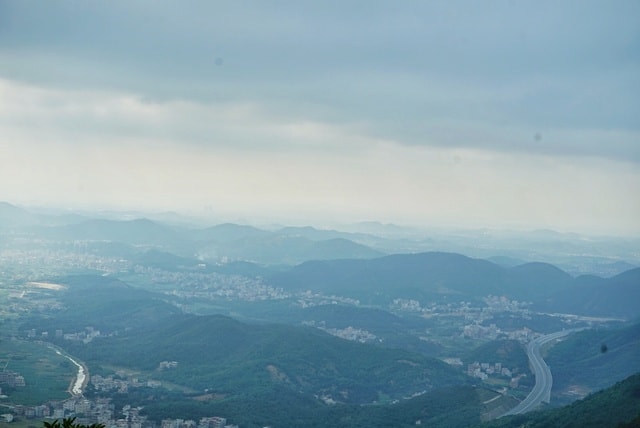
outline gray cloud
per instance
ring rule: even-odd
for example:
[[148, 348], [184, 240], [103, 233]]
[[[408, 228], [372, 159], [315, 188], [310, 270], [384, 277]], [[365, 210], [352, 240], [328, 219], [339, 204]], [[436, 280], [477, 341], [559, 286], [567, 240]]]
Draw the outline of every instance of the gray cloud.
[[558, 4], [551, 2], [468, 2], [452, 4], [443, 2], [325, 2], [312, 4], [295, 2], [99, 2], [51, 1], [40, 5], [3, 0], [0, 27], [1, 44], [4, 48], [53, 52], [100, 62], [126, 62], [147, 72], [159, 65], [154, 74], [169, 77], [175, 74], [210, 80], [216, 56], [228, 56], [235, 68], [229, 79], [246, 78], [260, 81], [287, 80], [339, 70], [365, 70], [369, 67], [453, 76], [474, 80], [502, 81], [538, 73], [559, 73], [571, 76], [618, 67], [620, 63], [630, 62], [637, 66], [639, 45], [638, 14], [640, 7], [636, 2], [587, 2]]
[[[398, 157], [391, 175], [398, 187], [407, 188], [405, 207], [410, 212], [414, 200], [424, 197], [452, 198], [463, 207], [476, 193], [482, 202], [493, 188], [515, 193], [535, 172], [541, 159], [554, 165], [549, 177], [536, 187], [529, 201], [542, 201], [554, 181], [582, 181], [582, 202], [565, 210], [567, 225], [591, 203], [591, 188], [598, 185], [612, 197], [607, 216], [619, 209], [630, 219], [638, 216], [637, 206], [623, 205], [637, 185], [640, 156], [640, 3], [633, 1], [528, 2], [520, 1], [447, 2], [433, 1], [334, 1], [312, 2], [286, 1], [51, 1], [34, 3], [17, 0], [0, 0], [0, 97], [0, 127], [6, 152], [29, 158], [37, 145], [91, 147], [110, 144], [114, 159], [134, 140], [162, 150], [199, 154], [215, 163], [219, 152], [241, 165], [243, 157], [269, 155], [273, 162], [256, 159], [249, 165], [257, 184], [297, 163], [310, 186], [320, 186], [315, 176], [328, 169], [336, 177], [322, 201], [328, 206], [339, 183], [358, 189], [344, 198], [369, 209], [376, 206], [378, 193], [365, 202], [356, 199], [373, 179], [353, 177], [351, 164], [364, 162], [360, 168], [375, 176], [389, 158]], [[437, 172], [438, 181], [445, 184], [451, 173], [475, 165], [443, 192], [420, 171], [424, 164]], [[484, 211], [488, 219], [516, 197], [496, 194]], [[210, 173], [184, 167], [195, 179], [210, 180]], [[279, 195], [279, 186], [291, 186], [290, 180], [283, 178], [272, 185], [272, 195]], [[526, 217], [534, 208], [512, 207], [510, 211]], [[241, 182], [231, 166], [224, 179]], [[310, 193], [301, 185], [290, 191], [301, 197]], [[61, 154], [59, 164], [68, 169], [74, 163]], [[554, 203], [568, 203], [559, 187]], [[441, 207], [444, 216], [454, 215], [454, 205]], [[282, 168], [272, 169], [279, 159], [292, 157]], [[401, 163], [416, 159], [410, 175]], [[527, 171], [517, 184], [510, 185], [518, 171]], [[382, 153], [368, 164], [364, 160], [374, 153]], [[18, 143], [32, 151], [21, 153]], [[174, 155], [163, 154], [162, 163]], [[494, 164], [493, 156], [505, 160]]]
[[29, 82], [76, 88], [101, 88], [132, 92], [151, 99], [189, 99], [205, 102], [256, 102], [283, 114], [337, 122], [367, 123], [374, 135], [409, 144], [439, 144], [490, 147], [494, 149], [538, 150], [610, 156], [638, 160], [638, 150], [627, 142], [614, 140], [588, 147], [554, 140], [553, 147], [520, 139], [496, 144], [478, 139], [425, 139], [434, 118], [460, 124], [484, 122], [497, 128], [522, 126], [524, 135], [539, 132], [552, 135], [557, 128], [640, 131], [640, 5], [636, 2], [460, 2], [326, 2], [316, 3], [247, 1], [243, 2], [105, 2], [54, 1], [37, 4], [5, 0], [0, 3], [0, 75]]

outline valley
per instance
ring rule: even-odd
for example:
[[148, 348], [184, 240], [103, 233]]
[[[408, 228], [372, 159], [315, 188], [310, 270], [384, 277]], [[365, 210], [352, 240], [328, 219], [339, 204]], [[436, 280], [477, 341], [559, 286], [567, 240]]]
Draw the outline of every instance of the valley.
[[640, 428], [640, 1], [553, 2], [517, 1], [296, 1], [0, 0], [0, 428]]
[[[574, 276], [547, 262], [525, 262], [512, 267], [457, 253], [439, 251], [380, 253], [391, 245], [388, 237], [311, 229], [283, 229], [279, 232], [228, 224], [205, 229], [188, 229], [141, 220], [79, 220], [60, 227], [58, 218], [43, 218], [30, 225], [4, 223], [0, 231], [0, 361], [5, 363], [1, 402], [11, 426], [27, 426], [35, 420], [77, 416], [80, 421], [130, 427], [177, 426], [188, 419], [204, 426], [415, 426], [468, 427], [508, 415], [569, 403], [640, 372], [637, 296], [640, 271], [637, 267], [613, 276]], [[321, 259], [295, 260], [286, 254], [306, 254], [295, 249], [304, 240], [307, 249], [339, 245], [340, 251], [306, 253]], [[279, 263], [257, 262], [259, 246]], [[363, 252], [363, 242], [377, 243], [378, 249]], [[333, 240], [357, 238], [357, 247]], [[283, 246], [272, 247], [277, 236]], [[283, 233], [296, 236], [280, 240]]]

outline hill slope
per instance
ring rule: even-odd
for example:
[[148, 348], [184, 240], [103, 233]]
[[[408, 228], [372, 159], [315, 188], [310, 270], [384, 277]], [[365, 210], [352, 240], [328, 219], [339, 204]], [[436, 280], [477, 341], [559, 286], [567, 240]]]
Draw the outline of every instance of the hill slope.
[[262, 234], [246, 236], [239, 239], [222, 242], [209, 242], [199, 250], [199, 254], [206, 259], [216, 259], [243, 260], [266, 264], [287, 264], [292, 265], [309, 260], [328, 260], [349, 258], [360, 259], [379, 257], [382, 253], [365, 246], [343, 238], [336, 238], [324, 240], [314, 240], [299, 236], [289, 236], [266, 232]]
[[394, 298], [407, 298], [433, 300], [448, 298], [459, 300], [479, 298], [489, 294], [510, 296], [519, 299], [530, 299], [547, 295], [569, 286], [573, 280], [568, 274], [550, 265], [539, 263], [533, 263], [507, 269], [485, 260], [471, 258], [454, 253], [429, 252], [414, 254], [399, 254], [368, 260], [351, 260], [317, 261], [304, 263], [288, 271], [271, 277], [272, 282], [286, 289], [309, 289], [317, 291], [347, 295], [361, 300], [366, 303], [385, 303]]
[[6, 202], [0, 201], [0, 229], [30, 225], [37, 223], [37, 216], [21, 208], [15, 206]]
[[352, 403], [371, 403], [388, 397], [400, 398], [445, 385], [465, 383], [464, 376], [441, 361], [410, 352], [356, 343], [336, 338], [316, 329], [281, 325], [248, 325], [223, 316], [200, 316], [179, 315], [170, 317], [147, 328], [128, 331], [113, 337], [96, 340], [88, 347], [75, 348], [74, 353], [90, 362], [130, 367], [149, 372], [156, 370], [161, 361], [178, 361], [178, 368], [156, 374], [161, 378], [199, 390], [209, 389], [232, 395], [284, 386], [295, 392], [319, 396], [329, 396], [336, 401]]
[[623, 379], [633, 373], [640, 372], [640, 323], [623, 328], [615, 329], [587, 330], [571, 335], [550, 350], [549, 355], [545, 358], [552, 370], [554, 379], [553, 389], [554, 399], [574, 399], [577, 393], [594, 391], [611, 386], [615, 382]]
[[[134, 368], [197, 390], [212, 389], [231, 395], [283, 387], [298, 393], [330, 396], [336, 401], [351, 403], [370, 403], [382, 400], [397, 399], [445, 385], [464, 384], [467, 380], [462, 374], [439, 360], [416, 353], [353, 342], [337, 338], [315, 328], [274, 324], [248, 325], [223, 316], [197, 316], [180, 313], [176, 307], [165, 302], [163, 296], [132, 288], [125, 283], [109, 277], [84, 276], [67, 278], [62, 281], [69, 289], [58, 292], [65, 309], [24, 326], [24, 330], [32, 328], [49, 332], [49, 337], [73, 354], [95, 367], [105, 365]], [[87, 325], [111, 335], [96, 338], [89, 343], [54, 338], [56, 330], [61, 329], [65, 332], [83, 331]], [[161, 361], [178, 361], [177, 369], [156, 372]]]
[[573, 281], [573, 277], [557, 267], [547, 263], [533, 262], [512, 267], [508, 270], [509, 282], [517, 291], [513, 291], [521, 296], [529, 299], [556, 292], [566, 289]]
[[92, 219], [80, 223], [39, 229], [39, 233], [51, 239], [66, 241], [82, 240], [105, 241], [111, 241], [129, 244], [167, 246], [182, 244], [184, 240], [179, 229], [159, 224], [147, 219], [125, 220], [127, 221], [97, 219]]
[[507, 417], [482, 425], [483, 428], [514, 428], [518, 427], [537, 428], [555, 427], [578, 428], [638, 427], [640, 423], [640, 373], [636, 373], [612, 387], [601, 391], [565, 407], [545, 411], [535, 412], [523, 415]]
[[364, 304], [387, 306], [395, 298], [415, 299], [424, 302], [476, 301], [488, 295], [499, 295], [534, 303], [534, 308], [544, 312], [557, 312], [596, 316], [631, 319], [640, 315], [640, 309], [636, 302], [640, 301], [640, 268], [630, 270], [611, 278], [592, 276], [573, 277], [555, 266], [545, 263], [528, 263], [510, 268], [506, 268], [482, 259], [476, 259], [453, 253], [429, 252], [413, 254], [398, 254], [365, 260], [349, 259], [305, 262], [287, 271], [277, 273], [267, 278], [273, 285], [289, 290], [308, 290], [345, 296], [360, 300]]
[[573, 286], [558, 292], [546, 299], [540, 308], [554, 312], [565, 312], [596, 316], [617, 316], [629, 319], [640, 315], [640, 308], [637, 302], [640, 302], [640, 268], [636, 268], [607, 279], [592, 276], [578, 277]]

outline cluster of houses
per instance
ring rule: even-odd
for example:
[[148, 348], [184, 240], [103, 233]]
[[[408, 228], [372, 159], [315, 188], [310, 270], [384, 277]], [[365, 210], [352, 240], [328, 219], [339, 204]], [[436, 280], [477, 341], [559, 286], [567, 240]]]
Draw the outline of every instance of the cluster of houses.
[[[82, 331], [70, 333], [65, 333], [60, 329], [56, 329], [54, 335], [56, 339], [63, 338], [64, 340], [75, 341], [81, 341], [86, 344], [90, 343], [93, 339], [103, 336], [100, 331], [90, 326], [88, 326]], [[51, 337], [48, 331], [39, 332], [35, 329], [31, 329], [26, 331], [27, 338], [33, 339], [38, 338], [43, 340], [47, 340]]]
[[[115, 413], [114, 405], [110, 403], [110, 399], [97, 399], [94, 401], [83, 398], [73, 398], [62, 401], [51, 401], [41, 405], [33, 406], [28, 406], [18, 405], [13, 407], [13, 414], [16, 416], [22, 416], [28, 419], [61, 419], [69, 417], [77, 417], [77, 422], [83, 424], [102, 423], [109, 427], [114, 425], [112, 423]], [[142, 424], [138, 425], [127, 425], [127, 428], [142, 428]]]
[[226, 418], [220, 417], [204, 417], [206, 418], [201, 418], [199, 422], [193, 420], [173, 419], [168, 419], [162, 420], [161, 428], [238, 428], [237, 425], [227, 425], [227, 421]]
[[105, 377], [98, 375], [93, 375], [91, 378], [91, 384], [96, 391], [105, 392], [110, 392], [127, 393], [131, 387], [148, 387], [155, 388], [161, 386], [160, 382], [152, 380], [142, 381], [135, 377], [131, 377], [124, 379], [120, 379], [110, 375]]
[[[16, 372], [3, 370], [4, 371], [0, 371], [0, 384], [5, 384], [13, 388], [26, 386], [25, 380], [23, 376]], [[1, 388], [0, 391], [1, 394]]]
[[216, 416], [201, 418], [198, 423], [192, 420], [174, 419], [165, 419], [158, 425], [141, 414], [142, 408], [125, 405], [118, 414], [110, 398], [97, 398], [93, 400], [80, 397], [61, 401], [52, 401], [42, 405], [34, 406], [15, 406], [12, 414], [6, 414], [0, 415], [0, 422], [10, 423], [15, 421], [17, 417], [23, 417], [27, 419], [56, 420], [61, 420], [65, 418], [75, 417], [78, 424], [89, 425], [95, 423], [104, 424], [106, 428], [159, 428], [207, 428], [239, 428], [235, 425], [228, 425], [226, 418]]
[[158, 369], [159, 371], [177, 368], [178, 366], [178, 362], [176, 361], [163, 361], [159, 363]]
[[474, 339], [491, 340], [495, 340], [499, 338], [504, 338], [513, 340], [517, 340], [522, 343], [526, 343], [538, 335], [532, 330], [526, 327], [521, 328], [508, 331], [504, 331], [492, 323], [487, 326], [474, 322], [474, 323], [466, 325], [462, 327], [461, 337], [465, 337]]
[[502, 363], [498, 362], [493, 364], [487, 363], [483, 363], [475, 362], [468, 365], [467, 370], [467, 374], [472, 377], [481, 378], [479, 379], [486, 380], [490, 376], [499, 376], [512, 377], [512, 370], [506, 367], [502, 367]]

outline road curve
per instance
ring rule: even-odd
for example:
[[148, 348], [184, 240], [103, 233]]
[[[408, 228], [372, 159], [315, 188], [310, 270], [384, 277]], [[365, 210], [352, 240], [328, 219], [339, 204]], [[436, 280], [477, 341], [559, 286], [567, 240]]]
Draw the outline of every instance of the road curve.
[[527, 348], [527, 353], [530, 364], [534, 372], [536, 382], [532, 390], [527, 397], [516, 406], [501, 416], [521, 414], [525, 413], [533, 409], [543, 402], [549, 403], [552, 384], [552, 377], [550, 369], [543, 359], [540, 352], [540, 348], [545, 344], [576, 331], [577, 330], [565, 330], [539, 337], [529, 342]]

